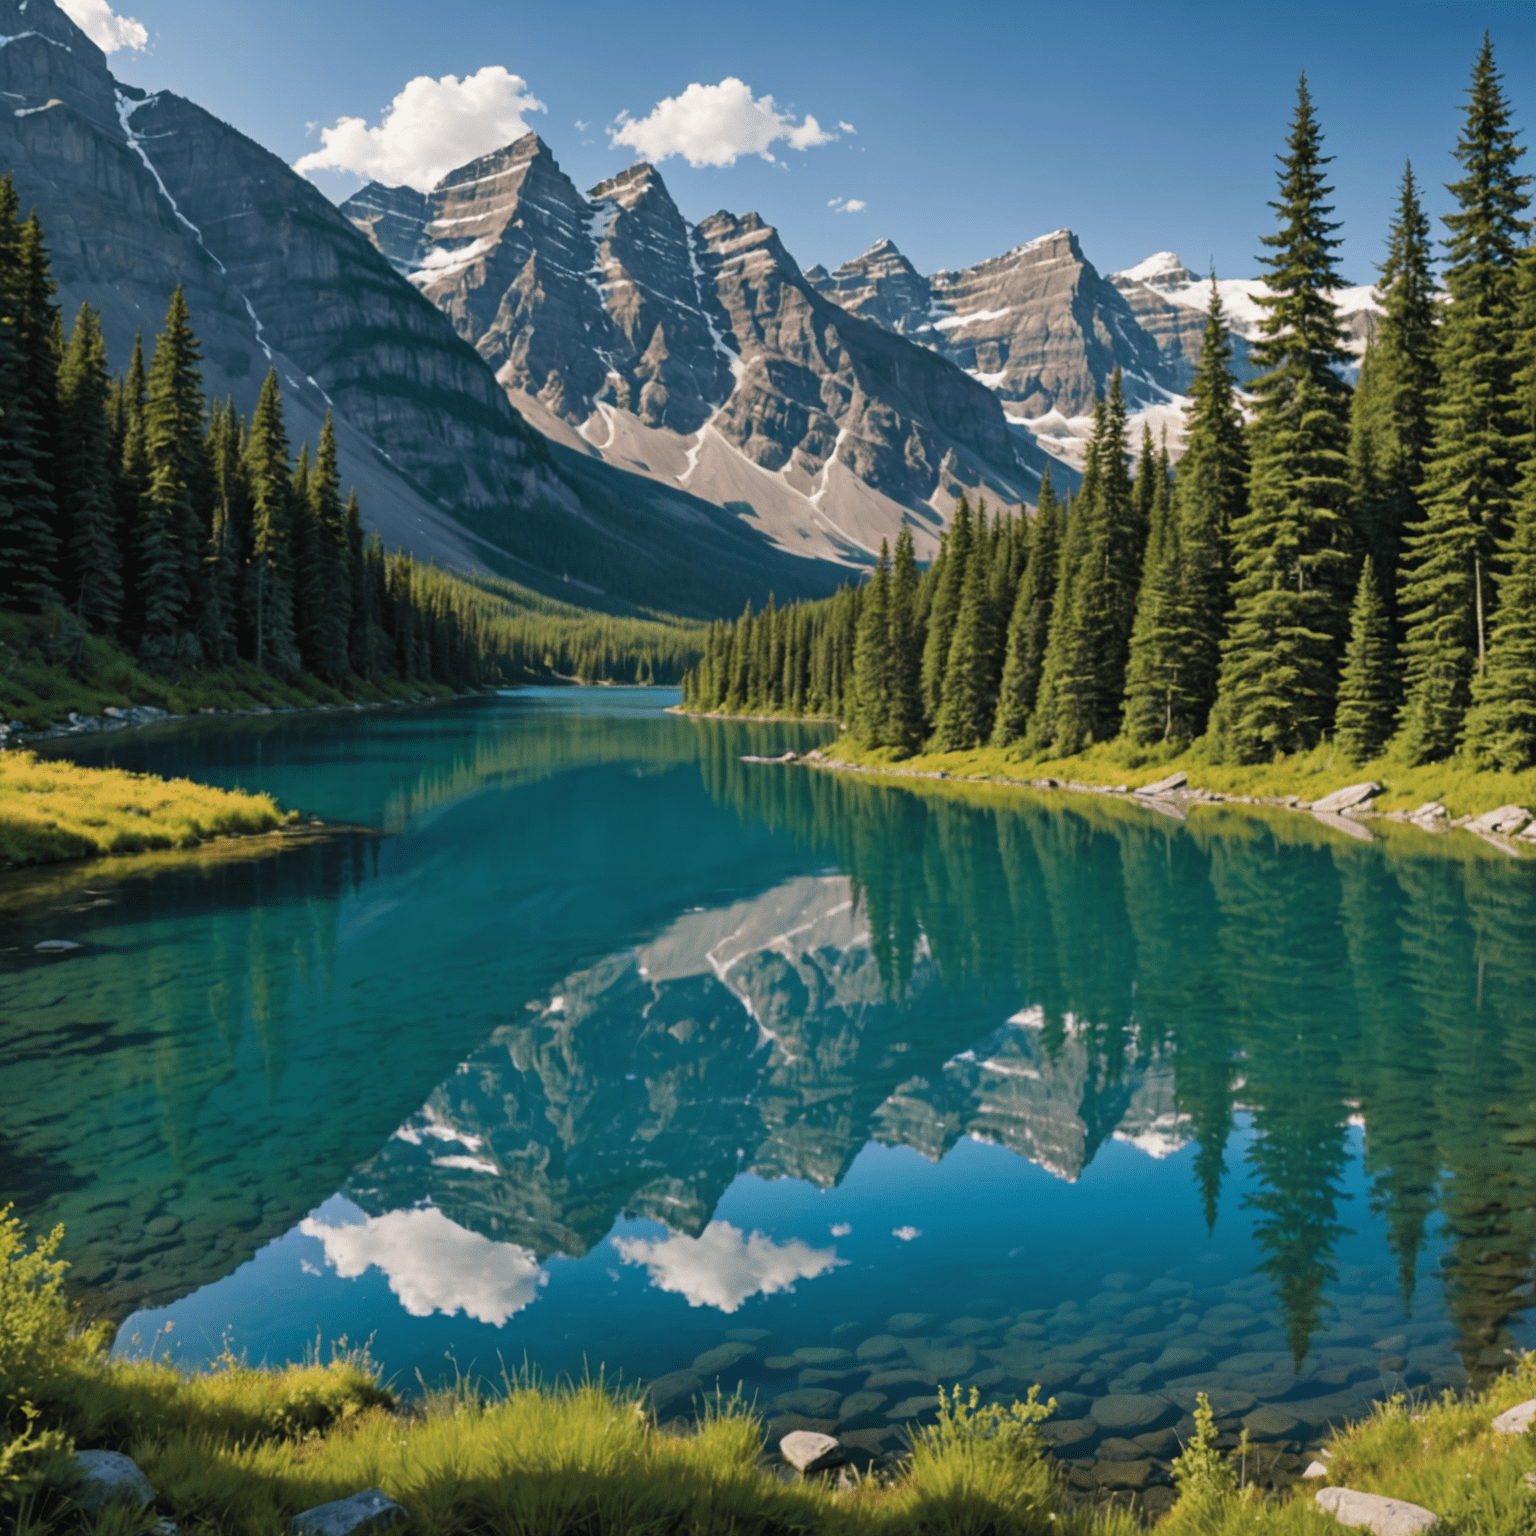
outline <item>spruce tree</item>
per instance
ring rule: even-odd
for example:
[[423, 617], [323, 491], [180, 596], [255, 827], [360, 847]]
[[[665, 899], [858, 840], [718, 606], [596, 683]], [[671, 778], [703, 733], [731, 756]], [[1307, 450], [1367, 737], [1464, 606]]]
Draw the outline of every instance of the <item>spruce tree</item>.
[[1335, 739], [1340, 749], [1355, 762], [1365, 762], [1379, 755], [1391, 737], [1399, 700], [1390, 616], [1381, 594], [1373, 558], [1366, 556], [1351, 614], [1351, 631], [1338, 698]]
[[[349, 495], [344, 517], [350, 589], [352, 595], [347, 642], [349, 666], [360, 678], [371, 679], [375, 672], [375, 635], [379, 622], [374, 590], [368, 579], [369, 573], [359, 502], [354, 489]], [[716, 708], [725, 691], [718, 680], [710, 707]]]
[[88, 304], [81, 304], [58, 371], [58, 437], [60, 449], [55, 478], [62, 522], [67, 538], [62, 566], [64, 600], [83, 622], [97, 632], [113, 634], [120, 616], [123, 597], [111, 423], [109, 413], [112, 388], [108, 373], [107, 355], [98, 317]]
[[142, 655], [168, 657], [178, 651], [178, 636], [195, 615], [202, 592], [202, 563], [206, 555], [206, 539], [195, 497], [208, 481], [203, 457], [205, 404], [199, 369], [200, 353], [191, 326], [181, 285], [174, 292], [148, 373], [144, 420], [144, 446], [149, 482], [140, 504], [138, 577], [143, 599]]
[[1515, 394], [1516, 259], [1527, 235], [1528, 178], [1516, 172], [1521, 155], [1490, 44], [1486, 36], [1472, 75], [1465, 120], [1455, 153], [1465, 175], [1449, 186], [1459, 210], [1444, 219], [1450, 232], [1445, 281], [1451, 300], [1440, 328], [1437, 356], [1440, 381], [1431, 416], [1431, 439], [1422, 494], [1425, 517], [1409, 533], [1399, 600], [1404, 633], [1405, 699], [1399, 730], [1404, 753], [1414, 763], [1442, 757], [1454, 749], [1483, 656], [1496, 592], [1491, 581], [1490, 558], [1507, 533], [1520, 450]]
[[917, 613], [919, 581], [914, 542], [910, 528], [904, 523], [897, 538], [891, 588], [890, 635], [892, 673], [890, 692], [890, 744], [903, 753], [915, 753], [922, 739], [924, 719], [921, 688], [922, 640]]
[[45, 367], [42, 380], [37, 379], [35, 257], [25, 258], [16, 194], [9, 173], [0, 178], [0, 404], [0, 604], [38, 610], [55, 601], [54, 566], [57, 553], [56, 510], [51, 475], [50, 420], [39, 408], [41, 390], [54, 382]]
[[1068, 523], [1061, 575], [1053, 603], [1052, 623], [1037, 704], [1027, 738], [1031, 750], [1071, 756], [1095, 741], [1110, 740], [1119, 729], [1129, 644], [1140, 577], [1141, 548], [1125, 454], [1126, 415], [1119, 368], [1115, 369], [1108, 396], [1099, 401], [1082, 490]]
[[1188, 623], [1181, 601], [1183, 580], [1178, 524], [1173, 515], [1169, 463], [1165, 444], [1155, 469], [1141, 472], [1150, 479], [1157, 475], [1149, 515], [1149, 535], [1128, 662], [1124, 714], [1125, 735], [1144, 746], [1156, 741], [1189, 739], [1191, 726], [1187, 675]]
[[895, 669], [891, 633], [891, 565], [888, 544], [882, 541], [879, 557], [864, 597], [855, 638], [853, 706], [848, 723], [854, 739], [867, 747], [891, 746], [891, 686]]
[[337, 445], [333, 419], [328, 409], [320, 437], [310, 484], [316, 567], [315, 585], [319, 603], [312, 640], [317, 673], [334, 684], [342, 681], [348, 671], [347, 646], [352, 597], [346, 513], [341, 500]]
[[1438, 314], [1432, 275], [1429, 222], [1421, 207], [1411, 163], [1405, 169], [1376, 293], [1384, 312], [1369, 341], [1351, 407], [1351, 485], [1354, 523], [1359, 547], [1372, 558], [1388, 609], [1395, 609], [1398, 567], [1403, 530], [1423, 518], [1418, 494], [1430, 438], [1430, 404], [1436, 384], [1435, 347]]
[[[205, 452], [214, 491], [204, 609], [197, 628], [206, 657], [216, 665], [228, 665], [239, 657], [242, 638], [239, 625], [239, 583], [250, 534], [250, 509], [243, 478], [241, 424], [231, 399], [212, 408]], [[254, 636], [246, 636], [248, 654], [254, 646]]]
[[967, 497], [962, 493], [958, 499], [950, 528], [943, 537], [940, 555], [935, 563], [933, 597], [927, 616], [927, 627], [922, 662], [921, 683], [925, 719], [935, 721], [941, 704], [943, 680], [967, 569], [974, 547], [973, 517]]
[[[1472, 685], [1473, 704], [1466, 718], [1464, 738], [1467, 752], [1478, 765], [1516, 773], [1536, 765], [1536, 458], [1535, 454], [1526, 461], [1512, 532], [1500, 554], [1505, 569], [1498, 579], [1499, 605], [1489, 642], [1486, 668]], [[1526, 256], [1529, 267], [1536, 259]]]
[[1347, 360], [1331, 292], [1340, 284], [1324, 167], [1328, 162], [1304, 75], [1279, 176], [1278, 233], [1263, 238], [1269, 292], [1258, 299], [1265, 310], [1253, 356], [1266, 373], [1251, 386], [1257, 399], [1248, 508], [1232, 528], [1236, 577], [1213, 722], [1218, 747], [1231, 761], [1250, 762], [1309, 748], [1331, 727], [1351, 564], [1348, 507], [1349, 390], [1335, 370]]
[[258, 667], [281, 674], [298, 671], [299, 661], [293, 625], [292, 560], [293, 521], [289, 449], [276, 370], [267, 374], [250, 424], [244, 455], [244, 474], [252, 509], [251, 546], [244, 598], [254, 642], [253, 659]]
[[979, 554], [969, 562], [943, 677], [942, 697], [930, 750], [939, 752], [968, 751], [982, 744], [991, 733], [995, 703], [992, 663], [996, 652], [996, 636], [992, 616], [987, 563]]
[[1060, 559], [1063, 534], [1063, 512], [1055, 497], [1048, 466], [1043, 475], [1036, 513], [1028, 526], [1027, 555], [1007, 631], [1005, 657], [994, 724], [993, 745], [1007, 748], [1023, 741], [1036, 703], [1050, 630], [1052, 607], [1060, 575]]

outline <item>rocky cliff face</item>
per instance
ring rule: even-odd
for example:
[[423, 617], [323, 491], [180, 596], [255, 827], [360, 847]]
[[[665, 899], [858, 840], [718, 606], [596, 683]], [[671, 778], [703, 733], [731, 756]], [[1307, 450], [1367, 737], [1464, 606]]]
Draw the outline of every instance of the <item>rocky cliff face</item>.
[[[344, 476], [358, 486], [366, 513], [389, 542], [450, 564], [493, 569], [568, 594], [567, 576], [591, 593], [705, 613], [730, 611], [751, 595], [830, 590], [837, 573], [802, 559], [787, 560], [741, 520], [675, 487], [668, 492], [599, 464], [570, 464], [514, 410], [492, 373], [433, 303], [395, 270], [421, 244], [426, 202], [398, 192], [381, 198], [370, 216], [371, 241], [284, 163], [203, 109], [169, 92], [150, 95], [116, 83], [101, 52], [50, 0], [0, 0], [0, 84], [13, 108], [0, 116], [0, 160], [14, 175], [23, 207], [34, 204], [43, 220], [67, 319], [82, 300], [101, 309], [113, 364], [125, 366], [135, 330], [152, 340], [175, 283], [182, 282], [205, 355], [205, 384], [249, 411], [269, 365], [282, 377], [293, 438], [315, 438], [327, 407], [337, 414]], [[455, 206], [472, 212], [473, 188], [456, 184]]]
[[641, 164], [581, 195], [533, 134], [446, 177], [427, 199], [425, 219], [410, 193], [370, 185], [342, 209], [479, 351], [518, 406], [554, 440], [732, 508], [788, 551], [861, 564], [908, 519], [927, 549], [960, 490], [972, 487], [1017, 504], [1037, 486], [1040, 455], [1011, 436], [994, 397], [923, 351], [873, 326], [855, 324], [817, 291], [760, 216], [717, 214], [693, 228], [683, 219], [655, 168]]
[[1090, 1050], [1088, 1032], [1070, 1027], [1061, 1050], [1043, 1049], [1038, 1009], [1008, 1021], [978, 1043], [965, 1040], [923, 951], [906, 996], [898, 1001], [883, 982], [852, 887], [839, 876], [799, 878], [748, 902], [686, 915], [650, 944], [571, 977], [525, 1021], [500, 1028], [349, 1182], [346, 1193], [373, 1214], [430, 1201], [458, 1224], [545, 1255], [586, 1253], [622, 1214], [645, 1216], [696, 1236], [732, 1180], [743, 1171], [834, 1186], [869, 1139], [910, 1146], [937, 1159], [965, 1134], [1000, 1143], [1066, 1179], [1077, 1179], [1107, 1137], [1120, 1137], [1159, 1157], [1183, 1144], [1170, 1062], [1127, 1060], [1109, 1072]]

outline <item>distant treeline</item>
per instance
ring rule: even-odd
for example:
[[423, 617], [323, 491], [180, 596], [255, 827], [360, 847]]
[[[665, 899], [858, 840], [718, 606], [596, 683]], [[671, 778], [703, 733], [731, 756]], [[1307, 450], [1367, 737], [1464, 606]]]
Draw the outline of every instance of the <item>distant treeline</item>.
[[936, 561], [920, 576], [905, 529], [861, 589], [715, 626], [684, 693], [695, 710], [836, 715], [862, 744], [906, 754], [997, 745], [1034, 757], [1066, 756], [1121, 735], [1139, 745], [1200, 742], [1215, 761], [1258, 763], [1330, 740], [1360, 762], [1391, 748], [1409, 762], [1436, 760], [1464, 747], [1475, 764], [1517, 770], [1536, 762], [1536, 252], [1529, 247], [1527, 180], [1490, 43], [1473, 68], [1446, 244], [1443, 304], [1432, 271], [1430, 228], [1411, 166], [1405, 169], [1377, 290], [1383, 309], [1354, 390], [1341, 377], [1350, 360], [1330, 295], [1341, 286], [1322, 138], [1304, 78], [1280, 166], [1276, 232], [1270, 235], [1249, 420], [1237, 405], [1228, 335], [1215, 282], [1177, 478], [1145, 429], [1133, 476], [1119, 373], [1098, 405], [1080, 495], [1063, 508], [1046, 478], [1034, 516], [991, 520], [961, 499]]
[[10, 176], [0, 179], [0, 608], [39, 614], [64, 609], [84, 631], [113, 639], [153, 672], [181, 674], [247, 662], [281, 679], [309, 676], [345, 692], [363, 682], [435, 683], [455, 688], [539, 678], [675, 682], [697, 654], [698, 630], [661, 621], [612, 618], [541, 600], [506, 583], [474, 584], [384, 548], [377, 535], [365, 535], [356, 493], [343, 499], [330, 414], [316, 445], [291, 453], [276, 370], [269, 371], [250, 419], [202, 392], [199, 346], [179, 287], [147, 365], [138, 339], [125, 375], [112, 376], [97, 312], [82, 304], [66, 337], [41, 226], [34, 212], [23, 221]]

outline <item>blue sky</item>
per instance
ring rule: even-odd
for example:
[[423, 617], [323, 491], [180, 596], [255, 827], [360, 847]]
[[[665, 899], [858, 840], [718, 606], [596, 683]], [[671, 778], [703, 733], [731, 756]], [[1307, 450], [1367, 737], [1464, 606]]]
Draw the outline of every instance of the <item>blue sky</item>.
[[[753, 7], [683, 2], [534, 5], [524, 0], [263, 0], [261, 6], [202, 0], [113, 0], [147, 29], [148, 47], [116, 51], [110, 62], [121, 79], [190, 96], [291, 162], [321, 148], [321, 129], [352, 116], [375, 128], [412, 77], [471, 76], [490, 65], [512, 72], [547, 109], [524, 114], [582, 188], [630, 164], [636, 151], [609, 138], [620, 112], [644, 121], [660, 101], [734, 77], [808, 141], [807, 113], [828, 138], [805, 148], [774, 142], [772, 163], [748, 152], [727, 166], [695, 165], [675, 154], [660, 167], [685, 216], [759, 210], [801, 262], [835, 265], [889, 235], [923, 271], [968, 265], [1050, 229], [1071, 226], [1100, 270], [1118, 270], [1161, 248], [1232, 277], [1253, 272], [1298, 72], [1307, 69], [1334, 163], [1347, 278], [1370, 281], [1405, 156], [1411, 156], [1440, 213], [1470, 64], [1485, 27], [1491, 29], [1520, 127], [1536, 125], [1536, 5], [1526, 3], [1353, 3], [1269, 5], [979, 3], [853, 5], [796, 1]], [[337, 199], [360, 183], [355, 177], [319, 170], [314, 180]], [[833, 199], [865, 204], [851, 213], [833, 208]]]

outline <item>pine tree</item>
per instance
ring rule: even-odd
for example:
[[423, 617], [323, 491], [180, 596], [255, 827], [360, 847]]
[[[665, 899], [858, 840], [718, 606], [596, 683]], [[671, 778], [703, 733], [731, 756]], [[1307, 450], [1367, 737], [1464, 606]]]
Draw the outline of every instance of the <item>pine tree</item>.
[[1118, 732], [1130, 638], [1140, 577], [1140, 544], [1125, 457], [1126, 416], [1119, 368], [1112, 376], [1110, 394], [1099, 402], [1082, 489], [1069, 521], [1038, 700], [1027, 738], [1031, 750], [1069, 756], [1095, 741], [1109, 740]]
[[961, 595], [974, 544], [973, 517], [967, 497], [963, 493], [958, 499], [950, 528], [943, 538], [940, 555], [935, 563], [932, 604], [927, 615], [927, 627], [922, 662], [921, 683], [925, 719], [935, 721], [941, 704], [944, 671], [948, 660], [954, 627], [958, 619]]
[[320, 438], [310, 485], [316, 564], [315, 587], [318, 594], [318, 611], [313, 623], [314, 671], [334, 684], [342, 681], [348, 671], [347, 648], [351, 614], [352, 595], [346, 513], [341, 499], [337, 446], [333, 418], [328, 409]]
[[1430, 224], [1420, 205], [1418, 187], [1410, 164], [1405, 169], [1376, 294], [1385, 311], [1369, 340], [1351, 409], [1351, 484], [1354, 524], [1359, 545], [1372, 559], [1389, 609], [1394, 609], [1403, 530], [1423, 518], [1418, 493], [1430, 439], [1430, 403], [1436, 384], [1435, 349], [1437, 312], [1431, 268]]
[[244, 471], [252, 506], [251, 552], [246, 578], [245, 600], [254, 639], [254, 660], [257, 666], [281, 674], [295, 672], [299, 664], [294, 628], [292, 581], [293, 514], [288, 442], [276, 369], [268, 373], [250, 423], [244, 458]]
[[1178, 523], [1173, 515], [1169, 462], [1165, 444], [1155, 469], [1143, 469], [1143, 476], [1157, 476], [1149, 514], [1149, 535], [1128, 663], [1124, 712], [1125, 735], [1142, 746], [1161, 740], [1188, 740], [1191, 731], [1190, 698], [1186, 676], [1189, 630], [1181, 599], [1183, 583]]
[[[217, 666], [232, 664], [240, 654], [242, 637], [239, 626], [239, 582], [250, 538], [250, 505], [243, 478], [241, 424], [231, 399], [211, 409], [205, 452], [214, 491], [204, 608], [197, 627], [205, 656]], [[247, 653], [253, 651], [254, 637], [247, 637]]]
[[1052, 608], [1060, 574], [1063, 517], [1047, 468], [1043, 475], [1036, 513], [1029, 525], [1026, 559], [1007, 631], [1005, 658], [994, 725], [993, 744], [1005, 748], [1023, 741], [1036, 704], [1050, 630]]
[[40, 382], [36, 377], [36, 259], [25, 251], [16, 195], [9, 173], [0, 178], [0, 604], [38, 610], [55, 601], [54, 568], [57, 551], [49, 419], [39, 410], [40, 388], [53, 384], [46, 372]]
[[203, 456], [205, 404], [199, 370], [200, 352], [191, 328], [183, 291], [176, 287], [148, 374], [144, 421], [144, 442], [149, 484], [140, 504], [138, 577], [144, 601], [141, 655], [168, 657], [178, 650], [178, 636], [197, 610], [206, 542], [194, 496], [207, 480]]
[[[347, 643], [349, 665], [360, 678], [371, 679], [375, 673], [375, 634], [378, 624], [377, 606], [373, 587], [369, 580], [369, 571], [359, 503], [355, 490], [349, 496], [344, 516], [349, 574], [349, 586], [352, 596]], [[711, 696], [713, 702], [723, 696], [723, 687]]]
[[67, 534], [62, 584], [65, 602], [87, 626], [101, 633], [113, 634], [120, 616], [123, 598], [111, 424], [108, 412], [112, 390], [99, 318], [87, 303], [80, 306], [58, 373], [58, 432], [60, 451], [55, 478], [62, 522]]
[[1304, 75], [1279, 175], [1278, 234], [1265, 237], [1268, 293], [1259, 299], [1266, 312], [1253, 356], [1267, 372], [1251, 387], [1257, 398], [1248, 509], [1233, 526], [1236, 578], [1212, 724], [1220, 750], [1232, 760], [1248, 763], [1312, 747], [1332, 723], [1340, 644], [1347, 614], [1347, 583], [1351, 566], [1348, 513], [1348, 390], [1335, 370], [1347, 359], [1331, 294], [1340, 285], [1329, 206], [1321, 138]]
[[891, 726], [891, 687], [894, 668], [891, 629], [891, 565], [888, 544], [884, 541], [861, 608], [855, 643], [853, 706], [848, 725], [855, 739], [870, 748], [893, 745]]
[[921, 689], [922, 641], [917, 615], [919, 578], [911, 529], [904, 523], [897, 538], [891, 588], [890, 631], [892, 674], [890, 693], [890, 744], [904, 754], [916, 751], [922, 739], [924, 720]]
[[942, 696], [930, 750], [940, 752], [967, 751], [981, 745], [991, 733], [995, 703], [992, 665], [997, 646], [989, 593], [989, 570], [980, 550], [968, 566], [943, 678]]
[[1404, 627], [1405, 695], [1400, 732], [1404, 753], [1414, 763], [1445, 756], [1454, 749], [1483, 655], [1495, 592], [1490, 581], [1490, 557], [1507, 532], [1518, 463], [1514, 347], [1517, 254], [1526, 237], [1527, 177], [1516, 173], [1521, 155], [1490, 44], [1486, 36], [1472, 75], [1465, 121], [1455, 153], [1465, 175], [1450, 187], [1460, 211], [1447, 216], [1449, 261], [1443, 276], [1452, 299], [1440, 328], [1437, 358], [1441, 383], [1431, 415], [1432, 436], [1422, 493], [1425, 517], [1410, 533], [1398, 605]]
[[1338, 698], [1336, 725], [1336, 744], [1350, 759], [1361, 763], [1380, 755], [1392, 733], [1399, 695], [1389, 613], [1382, 598], [1373, 558], [1366, 556], [1351, 616], [1351, 631]]

